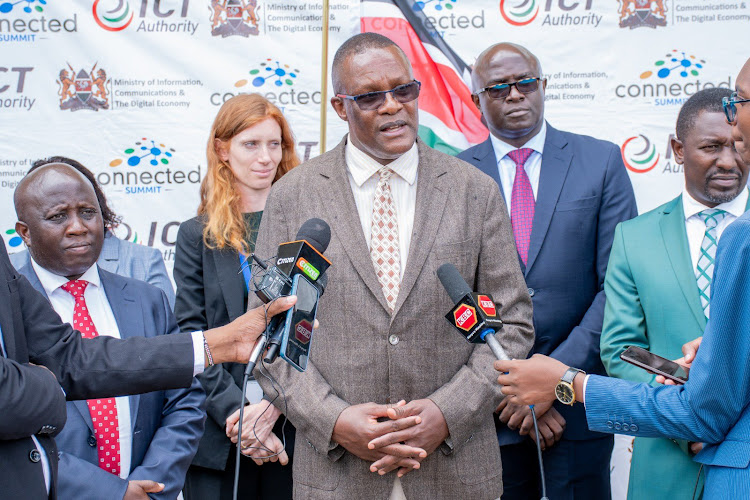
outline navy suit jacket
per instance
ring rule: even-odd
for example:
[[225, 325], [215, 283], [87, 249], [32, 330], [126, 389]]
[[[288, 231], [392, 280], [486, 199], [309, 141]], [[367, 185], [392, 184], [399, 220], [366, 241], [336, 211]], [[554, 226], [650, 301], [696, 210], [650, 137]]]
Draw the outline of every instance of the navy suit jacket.
[[[616, 224], [638, 215], [633, 190], [618, 147], [611, 143], [586, 136], [559, 131], [548, 124], [542, 159], [527, 265], [520, 264], [533, 302], [533, 317], [536, 339], [531, 353], [545, 354], [590, 373], [605, 373], [599, 355], [599, 341], [602, 328], [605, 299], [603, 285]], [[497, 162], [492, 142], [488, 140], [461, 153], [458, 157], [476, 166], [495, 180], [502, 191]], [[564, 438], [577, 440], [603, 437], [588, 430], [583, 409], [555, 403], [555, 407], [567, 421]], [[498, 433], [501, 445], [516, 443], [526, 438], [502, 425]]]
[[750, 364], [747, 359], [750, 347], [750, 217], [747, 212], [724, 230], [718, 247], [711, 293], [711, 313], [700, 348], [690, 370], [688, 382], [684, 385], [652, 387], [646, 383], [637, 384], [624, 380], [596, 376], [590, 377], [586, 386], [585, 401], [589, 425], [593, 429], [605, 432], [614, 432], [646, 437], [667, 437], [707, 443], [705, 448], [695, 457], [696, 461], [706, 465], [705, 500], [732, 498], [750, 498]]
[[[148, 479], [165, 483], [163, 492], [150, 494], [151, 499], [175, 499], [183, 487], [187, 469], [195, 454], [204, 428], [205, 412], [205, 394], [197, 379], [193, 379], [191, 387], [129, 396], [132, 440], [130, 474], [126, 480], [98, 468], [97, 445], [88, 405], [85, 399], [67, 402], [67, 420], [56, 440], [59, 451], [58, 494], [61, 498], [91, 499], [120, 498], [125, 494], [129, 480]], [[153, 337], [179, 331], [164, 292], [146, 283], [100, 270], [101, 281], [123, 339], [138, 337]], [[30, 262], [17, 270], [25, 276], [36, 290], [47, 296]]]

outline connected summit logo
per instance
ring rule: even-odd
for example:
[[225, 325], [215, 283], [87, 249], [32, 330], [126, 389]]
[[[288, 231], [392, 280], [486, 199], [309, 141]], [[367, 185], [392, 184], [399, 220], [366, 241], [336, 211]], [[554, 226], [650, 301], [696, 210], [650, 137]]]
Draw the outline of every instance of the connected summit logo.
[[[153, 139], [143, 137], [131, 146], [122, 150], [125, 156], [112, 160], [108, 165], [114, 169], [97, 173], [97, 181], [103, 186], [111, 186], [114, 191], [119, 191], [128, 194], [161, 194], [175, 189], [175, 185], [186, 184], [199, 184], [201, 180], [200, 166], [188, 171], [174, 165], [175, 149]], [[126, 169], [118, 168], [125, 165]]]
[[[130, 25], [133, 19], [134, 13], [131, 9], [129, 3], [125, 0], [104, 0], [106, 4], [102, 4], [102, 0], [95, 0], [92, 7], [93, 16], [97, 24], [102, 28], [108, 31], [115, 32], [122, 31]], [[115, 1], [118, 3], [113, 8], [108, 10], [104, 5], [110, 5]]]
[[731, 75], [727, 75], [725, 80], [717, 80], [710, 77], [717, 77], [715, 72], [704, 75], [707, 61], [686, 52], [675, 49], [655, 61], [651, 68], [638, 74], [637, 80], [618, 84], [614, 90], [616, 97], [623, 99], [635, 99], [644, 100], [656, 106], [682, 105], [690, 96], [701, 90], [709, 88], [733, 88]]
[[[514, 26], [524, 26], [533, 22], [536, 18], [539, 12], [539, 8], [536, 4], [536, 0], [500, 0], [500, 12], [505, 21]], [[511, 5], [515, 1], [515, 5]]]
[[629, 138], [621, 145], [621, 152], [624, 164], [628, 170], [639, 174], [648, 172], [655, 168], [660, 159], [660, 154], [656, 152], [656, 148], [652, 143], [645, 135], [641, 134]]

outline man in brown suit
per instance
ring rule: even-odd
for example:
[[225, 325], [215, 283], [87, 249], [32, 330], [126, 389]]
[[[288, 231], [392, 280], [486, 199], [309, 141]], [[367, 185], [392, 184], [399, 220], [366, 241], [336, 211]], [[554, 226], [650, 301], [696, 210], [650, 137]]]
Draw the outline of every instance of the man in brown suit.
[[[502, 494], [501, 467], [492, 414], [502, 396], [492, 374], [493, 357], [487, 345], [469, 344], [449, 326], [443, 316], [453, 305], [435, 274], [441, 264], [453, 263], [472, 287], [493, 295], [506, 327], [496, 336], [510, 357], [525, 358], [534, 340], [530, 299], [521, 274], [505, 207], [494, 180], [462, 161], [429, 148], [417, 139], [417, 97], [420, 90], [406, 56], [392, 41], [380, 35], [365, 32], [343, 43], [333, 61], [334, 110], [349, 125], [349, 133], [337, 147], [293, 170], [274, 186], [268, 199], [256, 245], [257, 255], [273, 256], [279, 243], [292, 240], [304, 220], [319, 216], [331, 225], [329, 284], [317, 310], [321, 326], [315, 333], [308, 370], [301, 374], [279, 360], [267, 369], [284, 390], [276, 403], [298, 429], [294, 468], [295, 498], [336, 499], [370, 498], [451, 499], [471, 496], [472, 500], [495, 499]], [[269, 399], [277, 393], [266, 377], [257, 377]]]

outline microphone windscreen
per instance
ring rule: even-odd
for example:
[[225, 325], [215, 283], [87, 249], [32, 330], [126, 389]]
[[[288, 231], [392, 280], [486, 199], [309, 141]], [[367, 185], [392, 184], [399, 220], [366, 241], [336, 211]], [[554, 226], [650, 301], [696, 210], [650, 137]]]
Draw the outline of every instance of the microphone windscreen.
[[317, 218], [311, 218], [302, 224], [296, 236], [296, 240], [305, 240], [320, 253], [324, 253], [330, 243], [331, 235], [330, 227], [324, 220]]
[[467, 294], [471, 294], [471, 289], [454, 265], [450, 263], [447, 263], [440, 266], [437, 271], [437, 275], [450, 297], [453, 303], [457, 303]]

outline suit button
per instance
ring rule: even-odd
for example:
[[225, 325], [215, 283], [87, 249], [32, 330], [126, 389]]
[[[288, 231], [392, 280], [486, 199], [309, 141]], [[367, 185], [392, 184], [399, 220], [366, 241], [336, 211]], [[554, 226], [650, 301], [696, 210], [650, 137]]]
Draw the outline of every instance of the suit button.
[[621, 430], [621, 424], [618, 422], [617, 421], [614, 425], [614, 429], [618, 431]]
[[529, 287], [528, 290], [528, 292], [531, 298], [532, 297], [535, 295], [535, 290], [533, 288]]
[[614, 424], [613, 423], [612, 421], [607, 421], [606, 424], [609, 429], [612, 429]]
[[624, 432], [628, 432], [630, 429], [630, 425], [626, 423], [622, 424], [622, 429]]
[[631, 432], [637, 432], [638, 430], [638, 428], [636, 424], [631, 424], [630, 428]]
[[96, 438], [92, 435], [90, 435], [87, 440], [87, 444], [91, 447], [95, 447], [97, 442]]
[[30, 451], [29, 456], [30, 461], [34, 463], [38, 463], [41, 459], [41, 454], [38, 449], [33, 449], [35, 450]]
[[399, 343], [399, 339], [398, 335], [394, 334], [393, 334], [389, 336], [388, 340], [390, 344], [395, 346], [396, 345]]

